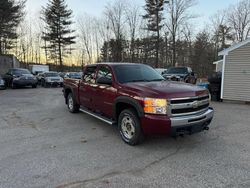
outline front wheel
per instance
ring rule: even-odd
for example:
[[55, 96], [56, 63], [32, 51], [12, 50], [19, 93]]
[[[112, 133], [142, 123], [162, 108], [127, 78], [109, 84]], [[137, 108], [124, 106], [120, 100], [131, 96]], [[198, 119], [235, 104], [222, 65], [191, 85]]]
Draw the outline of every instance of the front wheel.
[[79, 111], [79, 106], [76, 102], [74, 98], [72, 93], [69, 93], [67, 97], [67, 104], [68, 108], [71, 113], [75, 113]]
[[11, 87], [12, 89], [16, 89], [16, 86], [13, 82], [12, 80]]
[[124, 142], [128, 144], [133, 146], [138, 144], [142, 142], [144, 137], [143, 132], [142, 133], [140, 122], [136, 112], [134, 109], [125, 109], [127, 110], [123, 110], [119, 116], [118, 122], [118, 126], [120, 134]]

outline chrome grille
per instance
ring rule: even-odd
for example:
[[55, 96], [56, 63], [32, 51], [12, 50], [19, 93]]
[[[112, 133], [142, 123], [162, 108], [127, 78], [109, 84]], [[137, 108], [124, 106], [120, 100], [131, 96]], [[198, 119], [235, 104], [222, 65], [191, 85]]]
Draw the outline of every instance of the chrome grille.
[[60, 79], [51, 79], [51, 81], [60, 81]]
[[209, 97], [207, 94], [206, 96], [202, 96], [186, 98], [178, 98], [172, 99], [169, 101], [168, 114], [171, 116], [180, 116], [191, 115], [201, 113], [205, 111], [209, 108]]

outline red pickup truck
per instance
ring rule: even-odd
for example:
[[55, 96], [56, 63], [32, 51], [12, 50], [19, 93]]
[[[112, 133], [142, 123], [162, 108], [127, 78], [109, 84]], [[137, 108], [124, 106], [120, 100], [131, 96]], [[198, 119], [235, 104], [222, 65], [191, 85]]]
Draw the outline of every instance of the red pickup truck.
[[209, 105], [210, 99], [208, 90], [203, 88], [188, 84], [177, 82], [167, 81], [158, 73], [154, 69], [147, 65], [142, 64], [122, 63], [100, 63], [86, 66], [83, 71], [83, 75], [81, 80], [69, 79], [65, 79], [63, 92], [69, 111], [73, 113], [81, 111], [97, 118], [109, 124], [117, 124], [122, 139], [128, 144], [135, 145], [141, 142], [145, 135], [160, 134], [177, 136], [187, 134], [197, 133], [210, 128], [208, 126], [212, 120], [214, 112]]

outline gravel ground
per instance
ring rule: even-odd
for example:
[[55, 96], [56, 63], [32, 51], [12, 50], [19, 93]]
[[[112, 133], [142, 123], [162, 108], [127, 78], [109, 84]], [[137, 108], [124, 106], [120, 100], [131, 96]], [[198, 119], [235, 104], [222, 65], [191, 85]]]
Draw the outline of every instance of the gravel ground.
[[124, 144], [120, 138], [116, 127], [110, 126], [83, 113], [71, 114], [67, 111], [60, 88], [47, 89], [39, 88], [37, 89], [21, 89], [0, 91], [0, 188], [54, 187], [59, 188], [101, 187], [100, 188], [120, 187], [124, 188], [129, 187], [181, 187], [185, 188], [204, 187], [250, 187], [250, 105], [245, 105], [222, 103], [213, 103], [212, 105], [215, 109], [215, 117], [210, 127], [210, 131], [175, 139], [166, 137], [150, 137], [141, 145], [134, 147]]

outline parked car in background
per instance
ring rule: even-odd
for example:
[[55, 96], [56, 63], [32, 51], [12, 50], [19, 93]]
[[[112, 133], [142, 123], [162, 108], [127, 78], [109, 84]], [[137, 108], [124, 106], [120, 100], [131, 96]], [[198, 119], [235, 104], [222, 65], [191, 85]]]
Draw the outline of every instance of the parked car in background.
[[61, 78], [65, 78], [64, 77], [66, 73], [64, 72], [60, 72], [58, 73]]
[[2, 79], [1, 74], [0, 76], [0, 89], [6, 89], [5, 81]]
[[195, 84], [197, 80], [197, 78], [194, 73], [190, 67], [172, 67], [168, 69], [164, 75], [163, 73], [164, 78], [166, 78], [168, 80], [177, 81], [181, 81], [192, 84]]
[[19, 87], [32, 86], [32, 88], [36, 88], [38, 83], [38, 82], [35, 76], [31, 74], [30, 70], [18, 68], [12, 68], [14, 69], [9, 69], [9, 70], [3, 77], [6, 83], [6, 86], [10, 87], [14, 89], [14, 88]]
[[41, 78], [41, 85], [44, 87], [54, 87], [61, 86], [62, 88], [63, 84], [63, 78], [61, 78], [57, 72], [47, 72], [43, 73], [43, 74]]
[[168, 69], [159, 68], [155, 68], [156, 71], [162, 75], [166, 74], [167, 70]]
[[81, 79], [82, 77], [82, 73], [78, 72], [69, 72], [65, 74], [64, 78], [78, 79]]

